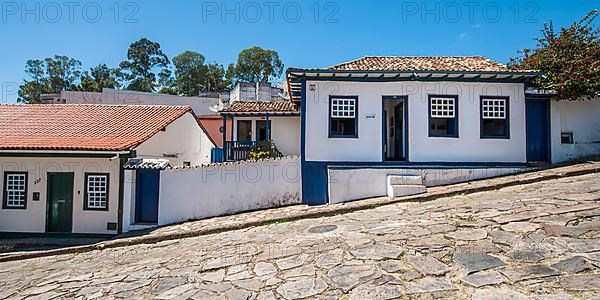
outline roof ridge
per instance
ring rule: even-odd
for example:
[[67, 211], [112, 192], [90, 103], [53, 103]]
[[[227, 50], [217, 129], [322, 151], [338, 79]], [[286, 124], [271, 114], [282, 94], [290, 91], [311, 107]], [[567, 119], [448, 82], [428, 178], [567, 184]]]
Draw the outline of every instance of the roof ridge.
[[488, 58], [482, 55], [366, 55], [358, 59], [369, 58], [380, 58], [384, 57], [397, 58], [407, 57], [408, 58], [438, 58], [445, 57], [464, 58], [471, 57], [484, 58]]
[[447, 58], [476, 58], [483, 59], [494, 62], [500, 64], [502, 64], [496, 61], [486, 57], [482, 55], [462, 55], [464, 56], [458, 55], [423, 55], [365, 55], [356, 59], [336, 64], [326, 67], [328, 69], [336, 68], [342, 66], [359, 62], [366, 59], [389, 58]]

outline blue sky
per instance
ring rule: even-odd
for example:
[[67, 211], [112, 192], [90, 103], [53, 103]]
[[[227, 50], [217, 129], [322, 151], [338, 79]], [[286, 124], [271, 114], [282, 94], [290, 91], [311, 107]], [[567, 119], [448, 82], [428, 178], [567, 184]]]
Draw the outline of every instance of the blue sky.
[[504, 63], [520, 49], [535, 46], [534, 39], [545, 21], [553, 20], [556, 26], [567, 26], [584, 16], [586, 12], [598, 7], [588, 0], [556, 1], [429, 1], [391, 1], [367, 0], [323, 1], [319, 0], [299, 1], [205, 1], [201, 0], [87, 1], [34, 1], [0, 1], [0, 31], [2, 39], [0, 77], [2, 92], [2, 102], [16, 102], [16, 87], [25, 79], [24, 66], [27, 59], [48, 57], [57, 54], [66, 55], [81, 60], [85, 70], [102, 62], [114, 67], [124, 59], [130, 43], [143, 37], [159, 42], [168, 56], [172, 57], [186, 50], [194, 50], [204, 54], [208, 60], [226, 64], [235, 61], [240, 50], [256, 45], [278, 51], [286, 67], [324, 67], [368, 55], [483, 55]]

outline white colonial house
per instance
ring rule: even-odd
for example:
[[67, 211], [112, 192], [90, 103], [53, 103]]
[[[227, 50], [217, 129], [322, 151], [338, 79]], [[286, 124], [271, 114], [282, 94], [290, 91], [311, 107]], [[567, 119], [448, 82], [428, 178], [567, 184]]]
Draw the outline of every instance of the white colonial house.
[[288, 69], [287, 76], [292, 102], [301, 106], [300, 133], [300, 149], [302, 165], [302, 195], [304, 203], [315, 204], [334, 203], [376, 196], [405, 194], [423, 190], [424, 186], [446, 184], [522, 171], [531, 163], [545, 163], [562, 161], [600, 152], [600, 101], [574, 102], [550, 100], [549, 94], [526, 93], [530, 80], [542, 74], [536, 71], [511, 70], [507, 66], [479, 56], [449, 57], [421, 57], [367, 56], [357, 60], [322, 69]]
[[157, 223], [159, 186], [159, 169], [169, 166], [197, 165], [210, 162], [210, 152], [214, 146], [188, 106], [137, 105], [98, 105], [63, 104], [59, 105], [0, 105], [0, 188], [2, 192], [2, 205], [0, 209], [0, 232], [39, 233], [116, 234], [138, 227]]

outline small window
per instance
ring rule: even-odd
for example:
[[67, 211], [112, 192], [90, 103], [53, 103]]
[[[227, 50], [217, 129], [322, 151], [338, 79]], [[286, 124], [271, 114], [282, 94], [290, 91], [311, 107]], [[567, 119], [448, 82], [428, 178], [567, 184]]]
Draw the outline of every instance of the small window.
[[565, 132], [561, 133], [561, 144], [574, 144], [574, 137], [572, 132]]
[[508, 139], [510, 135], [509, 134], [509, 97], [499, 97], [483, 96], [481, 99], [481, 138]]
[[429, 109], [430, 113], [429, 118], [430, 127], [429, 134], [430, 137], [458, 137], [458, 96], [441, 96], [429, 95]]
[[252, 121], [248, 120], [238, 120], [237, 123], [237, 141], [240, 142], [250, 142], [252, 139]]
[[4, 178], [3, 199], [3, 208], [8, 209], [26, 209], [27, 187], [28, 174], [25, 172], [5, 172]]
[[108, 210], [109, 181], [109, 174], [96, 174], [86, 173], [85, 177], [86, 179], [84, 209], [89, 210]]
[[358, 128], [358, 121], [357, 117], [358, 111], [358, 97], [338, 96], [330, 96], [330, 122], [329, 138], [354, 138], [358, 137], [357, 126]]

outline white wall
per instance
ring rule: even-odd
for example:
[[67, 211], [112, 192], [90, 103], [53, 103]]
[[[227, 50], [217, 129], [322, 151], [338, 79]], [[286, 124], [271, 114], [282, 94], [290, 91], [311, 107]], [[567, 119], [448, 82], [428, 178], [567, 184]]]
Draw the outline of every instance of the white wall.
[[429, 187], [433, 186], [446, 185], [474, 180], [524, 172], [528, 170], [527, 168], [463, 168], [459, 169], [455, 168], [439, 167], [440, 168], [417, 169], [401, 169], [371, 168], [349, 169], [328, 169], [329, 185], [329, 203], [333, 204], [374, 197], [387, 196], [387, 175], [417, 175], [423, 177], [423, 184]]
[[94, 92], [62, 91], [60, 97], [68, 104], [110, 104], [165, 105], [177, 105], [190, 106], [197, 116], [208, 115], [217, 115], [217, 113], [209, 108], [219, 105], [219, 97], [187, 97], [163, 94], [111, 89], [103, 89], [103, 93]]
[[[317, 161], [381, 162], [382, 158], [382, 96], [408, 95], [409, 124], [409, 162], [501, 162], [522, 163], [526, 162], [524, 84], [499, 83], [414, 82], [340, 82], [308, 81], [306, 86], [315, 85], [315, 92], [308, 89], [306, 101], [306, 161]], [[428, 137], [428, 94], [459, 94], [459, 138], [448, 138]], [[358, 95], [359, 102], [358, 139], [336, 139], [328, 138], [328, 115], [329, 95]], [[480, 139], [480, 95], [498, 95], [510, 97], [510, 139]], [[375, 118], [366, 119], [366, 114], [375, 115]]]
[[217, 216], [227, 215], [246, 211], [269, 208], [301, 203], [301, 191], [300, 162], [298, 157], [284, 158], [258, 162], [241, 162], [229, 164], [219, 164], [200, 168], [172, 169], [162, 171], [160, 180], [159, 225], [169, 224], [194, 219], [200, 219]]
[[[288, 117], [270, 117], [271, 125], [271, 138], [281, 153], [285, 156], [291, 156], [300, 155], [300, 117], [290, 116]], [[256, 121], [265, 120], [267, 119], [264, 117], [242, 117], [238, 118], [235, 118], [233, 127], [234, 131], [233, 139], [237, 141], [237, 120], [252, 120], [252, 140], [257, 141], [257, 132]]]
[[[586, 156], [600, 154], [600, 99], [593, 99], [595, 100], [571, 101], [566, 100], [558, 101], [551, 100], [551, 125], [552, 163], [560, 162], [575, 159]], [[574, 144], [561, 144], [561, 132], [573, 132]]]
[[[194, 165], [207, 164], [211, 162], [211, 149], [215, 147], [206, 134], [198, 124], [196, 120], [191, 113], [187, 113], [167, 126], [165, 131], [161, 131], [137, 147], [136, 152], [137, 157], [144, 158], [152, 158], [167, 159], [175, 166], [182, 166], [183, 162], [187, 161]], [[177, 155], [176, 158], [163, 156], [166, 155]]]
[[[4, 171], [28, 171], [27, 198], [27, 209], [4, 209], [0, 207], [0, 232], [17, 232], [40, 233], [45, 232], [47, 195], [47, 172], [74, 172], [73, 211], [73, 233], [114, 234], [118, 232], [106, 230], [108, 221], [117, 223], [118, 216], [119, 182], [119, 160], [111, 160], [107, 158], [34, 158], [0, 157], [1, 174], [0, 191], [4, 191]], [[109, 173], [110, 182], [108, 211], [99, 211], [83, 210], [84, 204], [84, 191], [85, 187], [84, 172], [101, 173]], [[40, 192], [40, 201], [33, 201], [32, 196], [34, 192]]]

